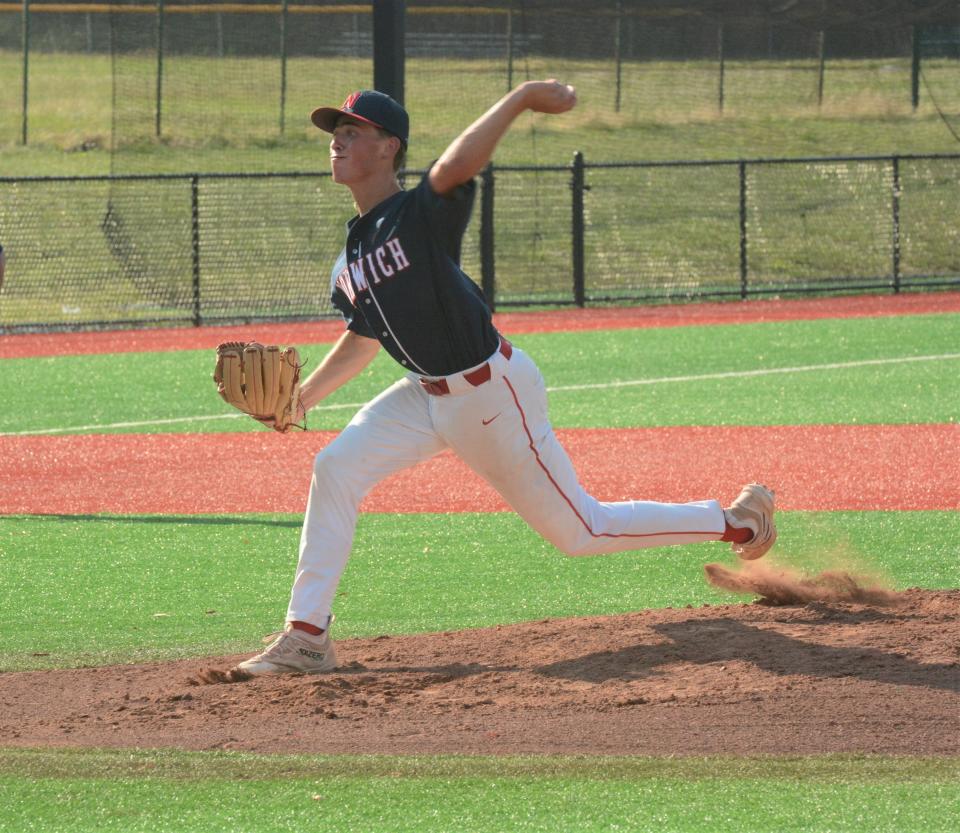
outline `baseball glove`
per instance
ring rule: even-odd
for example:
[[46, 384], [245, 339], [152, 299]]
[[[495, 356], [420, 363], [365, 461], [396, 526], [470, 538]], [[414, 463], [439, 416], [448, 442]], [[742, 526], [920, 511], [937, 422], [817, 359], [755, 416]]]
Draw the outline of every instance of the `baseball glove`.
[[227, 342], [218, 345], [216, 365], [213, 377], [221, 397], [232, 406], [280, 432], [285, 432], [295, 425], [300, 401], [300, 371], [302, 366], [296, 349], [271, 345], [265, 346], [258, 343]]

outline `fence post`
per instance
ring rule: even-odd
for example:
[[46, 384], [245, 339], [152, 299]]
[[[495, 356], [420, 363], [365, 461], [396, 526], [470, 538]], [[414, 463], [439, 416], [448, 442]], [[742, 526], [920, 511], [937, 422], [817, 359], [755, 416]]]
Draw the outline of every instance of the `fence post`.
[[483, 170], [481, 176], [481, 212], [480, 233], [481, 287], [491, 311], [495, 311], [495, 248], [494, 225], [494, 192], [495, 188], [494, 167], [491, 161]]
[[191, 176], [191, 243], [192, 265], [193, 322], [198, 328], [202, 323], [200, 281], [200, 229], [199, 206], [199, 176], [195, 174]]
[[574, 300], [577, 306], [585, 307], [584, 216], [584, 161], [582, 152], [576, 151], [573, 158], [571, 183], [572, 193], [572, 251], [573, 285]]
[[373, 13], [372, 17], [373, 31], [374, 88], [389, 95], [402, 105], [404, 101], [405, 77], [405, 27], [406, 5], [405, 0], [378, 0], [373, 5]]
[[513, 84], [514, 37], [513, 32], [513, 6], [511, 2], [507, 9], [506, 26], [507, 68], [507, 91], [511, 91]]
[[911, 27], [912, 54], [911, 59], [911, 99], [912, 107], [914, 111], [918, 108], [919, 102], [920, 77], [921, 65], [921, 42], [920, 27], [915, 24]]
[[157, 0], [156, 9], [156, 45], [157, 55], [156, 88], [155, 134], [159, 139], [161, 135], [162, 121], [162, 93], [164, 38], [164, 0]]
[[718, 96], [718, 105], [719, 111], [722, 115], [724, 108], [725, 63], [724, 42], [724, 27], [722, 22], [718, 23], [717, 38], [718, 57], [719, 67]]
[[818, 33], [818, 70], [817, 93], [818, 108], [822, 106], [824, 86], [825, 64], [825, 32], [821, 29]]
[[900, 193], [901, 189], [899, 163], [899, 156], [892, 156], [892, 255], [893, 289], [894, 293], [899, 294], [901, 287], [901, 240], [900, 217]]
[[23, 0], [22, 13], [22, 109], [21, 144], [27, 145], [28, 139], [28, 89], [29, 67], [30, 35], [30, 0]]
[[279, 129], [281, 136], [285, 133], [285, 110], [287, 83], [287, 34], [288, 12], [288, 0], [283, 0], [281, 8], [280, 23], [280, 48], [281, 56], [280, 100]]
[[617, 0], [616, 7], [616, 15], [614, 45], [614, 52], [616, 72], [615, 77], [615, 112], [619, 112], [621, 107], [622, 81], [622, 33], [623, 15], [622, 0]]
[[748, 295], [748, 248], [747, 225], [747, 191], [746, 162], [742, 160], [738, 163], [739, 185], [739, 226], [740, 248], [740, 293], [741, 299], [746, 299]]

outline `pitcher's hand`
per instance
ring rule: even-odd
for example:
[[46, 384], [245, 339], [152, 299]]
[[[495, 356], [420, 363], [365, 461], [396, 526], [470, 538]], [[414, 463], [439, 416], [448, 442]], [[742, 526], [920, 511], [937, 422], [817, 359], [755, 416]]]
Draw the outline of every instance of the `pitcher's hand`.
[[536, 81], [526, 82], [521, 85], [524, 103], [527, 108], [536, 112], [555, 114], [566, 112], [575, 106], [577, 99], [574, 87], [554, 79], [549, 79], [545, 81]]

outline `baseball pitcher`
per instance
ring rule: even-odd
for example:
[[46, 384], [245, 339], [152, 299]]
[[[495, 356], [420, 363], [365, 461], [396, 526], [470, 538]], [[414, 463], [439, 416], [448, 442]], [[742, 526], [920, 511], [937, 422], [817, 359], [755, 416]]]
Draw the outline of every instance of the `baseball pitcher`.
[[360, 502], [377, 482], [449, 448], [490, 484], [524, 520], [565, 554], [578, 556], [718, 540], [730, 542], [743, 559], [763, 556], [775, 541], [773, 492], [758, 484], [749, 484], [726, 510], [715, 499], [676, 505], [647, 501], [601, 502], [586, 493], [549, 423], [544, 382], [534, 361], [494, 328], [490, 310], [476, 284], [459, 267], [461, 243], [475, 197], [474, 177], [485, 167], [512, 122], [525, 110], [558, 115], [576, 106], [575, 88], [555, 80], [525, 82], [506, 95], [457, 137], [412, 190], [402, 190], [397, 177], [408, 149], [408, 113], [388, 95], [368, 90], [351, 93], [340, 107], [321, 107], [312, 113], [313, 124], [330, 135], [329, 154], [333, 180], [351, 190], [357, 214], [347, 223], [345, 245], [330, 274], [331, 301], [344, 316], [345, 331], [319, 366], [301, 383], [294, 411], [278, 430], [302, 421], [311, 408], [359, 373], [384, 349], [408, 373], [357, 412], [343, 432], [316, 456], [285, 629], [261, 652], [238, 667], [251, 675], [329, 672], [337, 663], [329, 632], [335, 591], [350, 554]]

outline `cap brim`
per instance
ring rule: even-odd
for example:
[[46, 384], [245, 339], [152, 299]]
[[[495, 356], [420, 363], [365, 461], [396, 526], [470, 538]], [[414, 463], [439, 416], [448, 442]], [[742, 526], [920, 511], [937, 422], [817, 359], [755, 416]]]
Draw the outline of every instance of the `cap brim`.
[[354, 113], [330, 107], [322, 107], [314, 110], [311, 114], [311, 120], [316, 127], [329, 133], [333, 133], [337, 121], [340, 117], [345, 116], [370, 125], [383, 129], [382, 125], [365, 118]]

